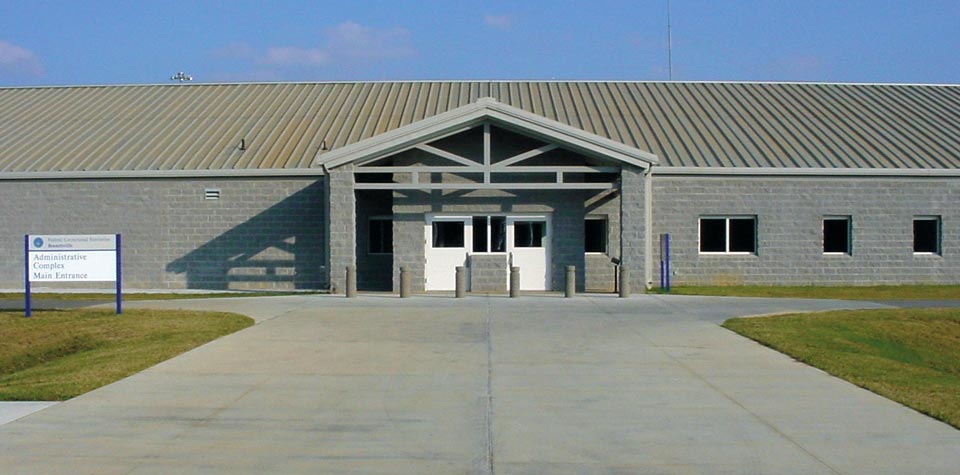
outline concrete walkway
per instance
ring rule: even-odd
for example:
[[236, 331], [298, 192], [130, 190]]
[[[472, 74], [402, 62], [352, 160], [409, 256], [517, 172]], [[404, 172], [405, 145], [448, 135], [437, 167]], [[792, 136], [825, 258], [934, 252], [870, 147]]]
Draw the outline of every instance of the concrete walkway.
[[204, 346], [134, 376], [0, 427], [0, 473], [173, 473], [594, 474], [598, 473], [955, 474], [960, 466], [960, 431], [792, 360], [717, 326], [728, 316], [873, 305], [869, 303], [667, 296], [550, 298], [546, 297], [395, 298], [369, 296], [354, 300], [325, 296], [250, 298], [131, 303], [127, 305], [231, 310], [255, 316], [259, 324]]

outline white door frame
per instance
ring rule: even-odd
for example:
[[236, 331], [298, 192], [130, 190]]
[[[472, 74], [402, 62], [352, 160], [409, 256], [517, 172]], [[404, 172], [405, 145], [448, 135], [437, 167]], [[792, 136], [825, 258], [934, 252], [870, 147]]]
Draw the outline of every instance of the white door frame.
[[[459, 215], [427, 214], [425, 218], [425, 233], [424, 252], [425, 262], [424, 283], [426, 291], [443, 290], [454, 290], [456, 283], [455, 274], [457, 266], [466, 266], [468, 254], [472, 251], [472, 216], [466, 215]], [[463, 222], [463, 247], [451, 247], [437, 248], [433, 247], [433, 226], [434, 222]]]
[[[551, 216], [547, 214], [507, 214], [507, 251], [510, 257], [510, 266], [520, 268], [520, 290], [539, 290], [546, 291], [551, 290], [551, 272], [552, 230]], [[544, 233], [540, 247], [516, 247], [516, 222], [544, 222]]]
[[[473, 253], [473, 217], [478, 216], [504, 216], [506, 224], [506, 256], [510, 266], [520, 267], [521, 290], [551, 290], [552, 278], [551, 266], [552, 240], [552, 221], [550, 213], [495, 213], [457, 214], [429, 213], [425, 215], [424, 241], [425, 274], [425, 291], [444, 290], [455, 290], [455, 270], [457, 266], [466, 266], [469, 255], [504, 254], [502, 253]], [[463, 222], [463, 247], [433, 248], [433, 226], [434, 222]], [[539, 221], [545, 223], [545, 233], [540, 247], [516, 247], [515, 222]], [[509, 284], [509, 266], [504, 277], [505, 283]]]

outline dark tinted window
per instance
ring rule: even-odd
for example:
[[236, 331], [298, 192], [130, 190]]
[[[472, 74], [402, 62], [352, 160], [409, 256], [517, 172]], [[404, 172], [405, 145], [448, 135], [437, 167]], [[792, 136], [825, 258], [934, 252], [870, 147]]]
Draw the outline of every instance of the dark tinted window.
[[750, 252], [752, 253], [756, 251], [756, 232], [755, 219], [751, 218], [729, 218], [730, 252]]
[[392, 242], [393, 238], [392, 227], [392, 220], [383, 218], [374, 218], [369, 221], [369, 241], [368, 252], [372, 254], [389, 254], [393, 252]]
[[460, 248], [464, 247], [464, 223], [460, 221], [440, 221], [432, 223], [433, 237], [433, 248]]
[[700, 222], [700, 252], [726, 252], [726, 219], [702, 218]]
[[939, 218], [918, 218], [913, 221], [914, 245], [913, 244], [914, 252], [921, 253], [933, 253], [940, 254]]
[[606, 219], [587, 219], [584, 224], [584, 234], [585, 252], [591, 252], [600, 253], [607, 252], [607, 223]]
[[849, 218], [825, 218], [823, 222], [823, 253], [850, 253], [850, 222]]
[[487, 221], [487, 216], [475, 216], [472, 223], [473, 235], [473, 252], [487, 252], [487, 237], [488, 232]]
[[491, 252], [506, 252], [506, 218], [502, 216], [490, 216], [490, 234]]
[[543, 247], [542, 241], [545, 235], [545, 222], [541, 221], [516, 221], [514, 224], [514, 247]]

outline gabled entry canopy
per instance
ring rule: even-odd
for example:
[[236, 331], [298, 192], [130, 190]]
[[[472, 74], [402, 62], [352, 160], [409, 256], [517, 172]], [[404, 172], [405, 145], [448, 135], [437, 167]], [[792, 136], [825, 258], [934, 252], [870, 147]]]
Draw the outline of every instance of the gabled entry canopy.
[[491, 98], [481, 98], [476, 102], [345, 147], [318, 155], [315, 164], [328, 170], [353, 163], [357, 189], [607, 189], [615, 187], [616, 178], [623, 163], [645, 169], [658, 162], [655, 155], [542, 117], [498, 102]]

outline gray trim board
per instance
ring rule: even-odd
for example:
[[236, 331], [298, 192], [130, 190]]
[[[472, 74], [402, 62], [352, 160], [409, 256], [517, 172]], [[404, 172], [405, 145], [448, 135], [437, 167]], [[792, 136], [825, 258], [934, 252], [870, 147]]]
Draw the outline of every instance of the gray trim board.
[[743, 168], [699, 167], [680, 167], [658, 166], [653, 169], [656, 176], [757, 176], [770, 177], [774, 176], [795, 177], [889, 177], [893, 178], [910, 177], [949, 178], [960, 177], [960, 169], [864, 169], [842, 168], [775, 168], [765, 167]]

